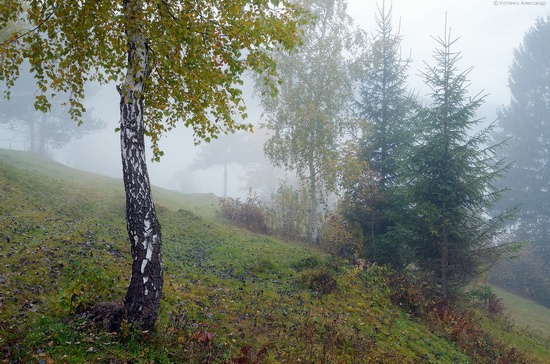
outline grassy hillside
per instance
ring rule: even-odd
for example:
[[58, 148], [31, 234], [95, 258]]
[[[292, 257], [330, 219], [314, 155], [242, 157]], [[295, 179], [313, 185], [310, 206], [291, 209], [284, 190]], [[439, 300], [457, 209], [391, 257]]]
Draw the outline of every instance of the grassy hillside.
[[[121, 300], [124, 296], [130, 265], [124, 215], [124, 195], [120, 181], [70, 169], [59, 164], [20, 152], [0, 150], [0, 361], [10, 363], [358, 363], [459, 363], [480, 362], [473, 356], [469, 356], [443, 332], [425, 324], [392, 302], [387, 268], [373, 266], [365, 270], [335, 260], [313, 249], [241, 230], [226, 224], [215, 216], [217, 201], [214, 195], [183, 195], [160, 189], [153, 191], [163, 230], [165, 269], [165, 289], [157, 328], [152, 332], [138, 332], [124, 324], [119, 333], [108, 333], [93, 327], [85, 313], [97, 302]], [[545, 362], [538, 356], [532, 356], [532, 362]]]
[[512, 345], [524, 351], [529, 352], [531, 357], [540, 362], [550, 363], [550, 309], [539, 305], [529, 300], [520, 297], [499, 288], [493, 287], [492, 289], [498, 297], [500, 297], [505, 308], [505, 316], [495, 320], [484, 319], [482, 324], [488, 331], [494, 333], [502, 343]]

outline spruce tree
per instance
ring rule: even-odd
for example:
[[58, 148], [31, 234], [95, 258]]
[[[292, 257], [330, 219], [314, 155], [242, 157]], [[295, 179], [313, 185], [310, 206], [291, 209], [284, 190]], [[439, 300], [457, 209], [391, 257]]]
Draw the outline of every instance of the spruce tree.
[[440, 290], [442, 299], [447, 300], [453, 291], [480, 273], [488, 259], [494, 259], [504, 250], [495, 244], [495, 239], [499, 232], [502, 221], [507, 217], [506, 213], [488, 219], [486, 212], [499, 198], [502, 192], [493, 187], [493, 183], [506, 167], [495, 159], [495, 146], [486, 146], [490, 138], [490, 127], [471, 135], [474, 128], [478, 128], [481, 120], [476, 117], [476, 112], [485, 96], [470, 97], [467, 92], [469, 69], [459, 71], [457, 65], [461, 57], [452, 50], [457, 40], [452, 40], [447, 27], [443, 38], [434, 38], [440, 47], [434, 53], [435, 66], [428, 65], [422, 76], [430, 91], [431, 103], [420, 110], [417, 116], [417, 127], [414, 146], [406, 164], [405, 182], [408, 187], [410, 224], [415, 233], [412, 242], [418, 266], [431, 273]]
[[[502, 267], [500, 276], [509, 278], [498, 280], [499, 284], [550, 306], [550, 275], [548, 271], [550, 264], [550, 122], [550, 17], [537, 19], [535, 24], [525, 35], [522, 44], [514, 51], [514, 59], [509, 71], [509, 87], [511, 94], [511, 99], [508, 105], [499, 110], [498, 128], [494, 135], [495, 140], [507, 141], [498, 154], [513, 164], [501, 185], [510, 187], [505, 200], [498, 204], [496, 211], [518, 205], [518, 219], [514, 221], [511, 231], [514, 239], [528, 241], [532, 246], [526, 251], [530, 254], [519, 262], [506, 264]], [[501, 272], [506, 268], [511, 272]], [[535, 274], [539, 271], [545, 274]]]
[[401, 44], [402, 38], [399, 33], [393, 30], [391, 8], [387, 10], [384, 2], [376, 17], [377, 30], [370, 44], [361, 81], [359, 92], [360, 97], [356, 104], [358, 120], [360, 120], [360, 138], [358, 142], [359, 158], [362, 162], [362, 172], [352, 183], [345, 187], [344, 213], [349, 220], [360, 225], [363, 233], [366, 255], [368, 259], [401, 267], [407, 262], [396, 230], [396, 220], [399, 215], [397, 211], [397, 177], [398, 165], [404, 152], [403, 147], [409, 145], [407, 127], [415, 103], [408, 93], [406, 83], [409, 60], [401, 58]]

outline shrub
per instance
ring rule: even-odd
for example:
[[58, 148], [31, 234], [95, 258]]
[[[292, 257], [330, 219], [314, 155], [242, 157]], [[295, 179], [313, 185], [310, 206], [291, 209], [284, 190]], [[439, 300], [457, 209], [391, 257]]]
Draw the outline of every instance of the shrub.
[[332, 276], [331, 272], [328, 268], [324, 267], [320, 267], [318, 268], [308, 269], [303, 271], [300, 276], [300, 281], [303, 286], [308, 289], [321, 295], [325, 295], [330, 293], [335, 290], [337, 286], [337, 282]]
[[419, 272], [415, 276], [409, 272], [407, 273], [401, 273], [392, 270], [389, 275], [389, 280], [388, 285], [390, 289], [390, 297], [393, 303], [400, 306], [410, 313], [419, 316], [425, 315], [434, 302], [435, 293], [426, 279]]
[[502, 299], [495, 294], [489, 285], [483, 285], [481, 286], [477, 286], [471, 289], [467, 294], [471, 299], [473, 303], [482, 304], [492, 318], [503, 313], [505, 309]]
[[268, 214], [269, 226], [274, 233], [280, 236], [291, 239], [306, 239], [308, 228], [309, 215], [307, 191], [303, 189], [296, 190], [285, 182], [282, 182], [276, 193], [272, 195], [271, 201], [268, 208]]
[[271, 260], [267, 259], [262, 259], [258, 261], [252, 266], [252, 270], [256, 273], [265, 273], [272, 272], [276, 271], [276, 267], [274, 263]]
[[496, 316], [503, 314], [505, 307], [503, 302], [502, 299], [495, 294], [494, 293], [489, 296], [487, 307], [487, 308], [489, 315], [493, 317]]
[[251, 231], [263, 234], [268, 234], [269, 231], [261, 204], [257, 196], [249, 195], [244, 203], [239, 198], [235, 199], [231, 198], [220, 198], [219, 215], [225, 218], [238, 226], [245, 228]]
[[322, 226], [320, 234], [320, 246], [326, 251], [331, 254], [346, 258], [353, 258], [360, 252], [362, 245], [362, 235], [360, 227], [344, 219], [340, 214], [333, 213], [328, 216], [326, 223]]
[[467, 292], [467, 296], [469, 296], [472, 302], [475, 303], [482, 303], [485, 307], [486, 305], [487, 307], [490, 296], [493, 295], [493, 291], [489, 285], [484, 284], [484, 285], [474, 287]]
[[309, 256], [304, 258], [303, 258], [298, 261], [291, 263], [291, 267], [297, 271], [301, 271], [318, 267], [321, 263], [318, 257], [314, 256]]

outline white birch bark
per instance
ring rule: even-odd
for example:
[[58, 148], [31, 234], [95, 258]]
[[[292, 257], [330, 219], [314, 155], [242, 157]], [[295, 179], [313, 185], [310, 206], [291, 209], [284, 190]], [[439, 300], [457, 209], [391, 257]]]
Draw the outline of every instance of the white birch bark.
[[151, 188], [146, 164], [144, 134], [144, 84], [147, 77], [149, 51], [146, 37], [141, 31], [140, 21], [141, 13], [141, 5], [139, 1], [126, 0], [124, 3], [126, 20], [126, 34], [128, 41], [128, 67], [126, 77], [119, 91], [121, 96], [120, 109], [121, 114], [120, 123], [121, 152], [123, 169], [123, 176], [126, 195], [126, 209], [127, 227], [131, 246], [132, 264], [132, 274], [125, 301], [125, 306], [129, 322], [145, 330], [151, 329], [156, 322], [160, 300], [162, 295], [163, 277], [161, 247], [161, 232], [151, 195]]

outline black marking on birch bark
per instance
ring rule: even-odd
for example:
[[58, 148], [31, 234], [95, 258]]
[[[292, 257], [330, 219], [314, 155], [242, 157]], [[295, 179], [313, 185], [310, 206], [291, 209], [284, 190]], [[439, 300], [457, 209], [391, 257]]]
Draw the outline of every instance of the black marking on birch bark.
[[[124, 186], [126, 193], [126, 210], [127, 226], [133, 260], [132, 265], [132, 273], [125, 301], [125, 305], [129, 321], [145, 330], [151, 329], [156, 322], [162, 292], [163, 280], [161, 245], [161, 230], [151, 195], [151, 188], [146, 164], [144, 134], [144, 81], [147, 76], [148, 48], [146, 37], [140, 32], [139, 24], [134, 27], [126, 30], [128, 42], [128, 71], [123, 84], [117, 88], [120, 94], [120, 131]], [[139, 5], [134, 4], [132, 9], [128, 9], [128, 0], [124, 4], [129, 19], [133, 19], [132, 11], [140, 11]]]

